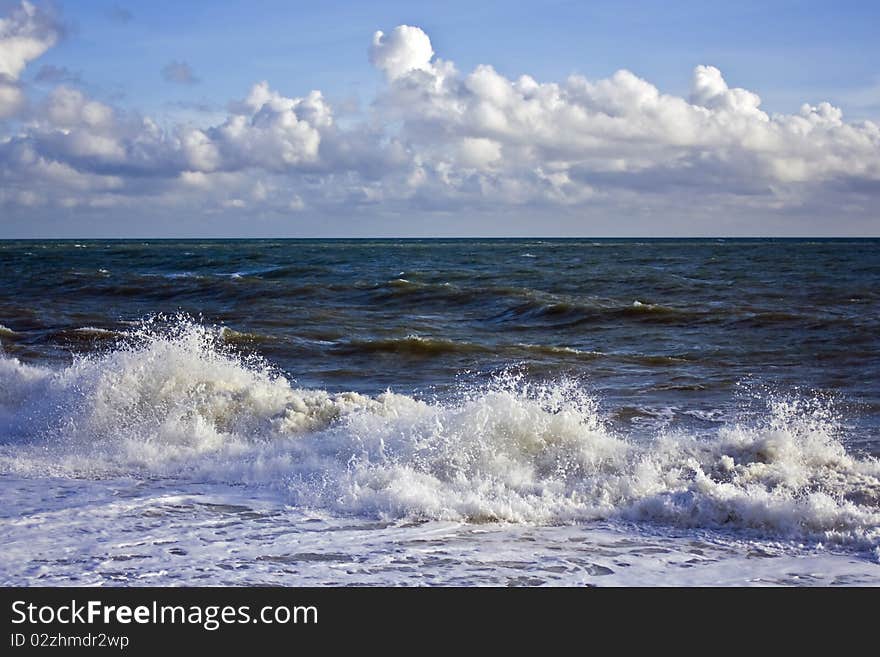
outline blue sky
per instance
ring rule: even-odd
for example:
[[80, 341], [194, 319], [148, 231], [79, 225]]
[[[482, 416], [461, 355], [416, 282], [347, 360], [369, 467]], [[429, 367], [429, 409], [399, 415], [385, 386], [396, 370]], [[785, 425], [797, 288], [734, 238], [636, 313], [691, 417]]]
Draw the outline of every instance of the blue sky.
[[[25, 66], [5, 76], [10, 107], [0, 113], [1, 197], [0, 237], [30, 234], [277, 234], [519, 234], [611, 234], [877, 234], [880, 168], [875, 124], [880, 122], [880, 2], [436, 2], [181, 2], [35, 1], [30, 12], [18, 1], [0, 0], [0, 18], [8, 16], [6, 48], [13, 49], [16, 30], [42, 44], [31, 53], [10, 50]], [[241, 105], [260, 80], [276, 95], [264, 105]], [[62, 104], [100, 113], [101, 121], [59, 117]], [[316, 119], [311, 104], [298, 102], [317, 89], [330, 119]], [[382, 66], [390, 52], [406, 57], [408, 69], [399, 75]], [[705, 95], [696, 101], [696, 66], [711, 66]], [[636, 98], [631, 78], [613, 77], [623, 68], [655, 90]], [[540, 103], [516, 83], [525, 73], [542, 87]], [[255, 129], [233, 136], [227, 128], [236, 116]], [[738, 88], [760, 95], [760, 104], [737, 100]], [[473, 77], [481, 65], [492, 66], [492, 80]], [[834, 112], [818, 109], [823, 101], [842, 111], [842, 124]], [[383, 30], [388, 41], [371, 47], [376, 30]], [[145, 117], [163, 134], [137, 128]], [[394, 33], [398, 25], [418, 27], [419, 33]], [[271, 128], [257, 125], [271, 108]], [[45, 184], [34, 182], [36, 160]], [[516, 99], [495, 91], [509, 85]], [[506, 115], [487, 123], [487, 111]], [[206, 143], [198, 154], [185, 144]], [[420, 33], [430, 42], [426, 60]], [[442, 68], [442, 60], [454, 63], [454, 73]], [[829, 222], [830, 208], [842, 216]], [[270, 152], [281, 141], [286, 151]]]
[[[168, 104], [182, 102], [222, 105], [229, 99], [241, 95], [257, 79], [266, 79], [291, 94], [320, 89], [333, 98], [370, 100], [380, 80], [365, 56], [372, 32], [401, 24], [418, 25], [430, 35], [436, 51], [466, 70], [488, 62], [509, 78], [525, 73], [539, 80], [559, 80], [574, 72], [598, 79], [625, 67], [666, 91], [686, 95], [693, 66], [709, 63], [724, 71], [730, 83], [757, 91], [770, 111], [795, 111], [802, 102], [830, 101], [854, 118], [880, 118], [880, 38], [880, 3], [791, 1], [718, 3], [696, 2], [433, 2], [343, 2], [299, 3], [279, 0], [119, 3], [96, 0], [56, 3], [72, 29], [69, 37], [39, 61], [77, 71], [104, 96], [154, 111], [168, 111]], [[160, 69], [172, 60], [188, 62], [201, 81], [191, 86], [168, 85], [160, 75]]]

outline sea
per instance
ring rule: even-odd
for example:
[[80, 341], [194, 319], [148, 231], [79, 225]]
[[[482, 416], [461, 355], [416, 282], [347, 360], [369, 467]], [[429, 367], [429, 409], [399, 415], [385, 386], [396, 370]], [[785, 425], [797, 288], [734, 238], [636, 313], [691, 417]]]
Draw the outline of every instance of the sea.
[[879, 585], [880, 562], [880, 239], [482, 239], [268, 240], [69, 240], [0, 241], [0, 585], [384, 585], [499, 586]]

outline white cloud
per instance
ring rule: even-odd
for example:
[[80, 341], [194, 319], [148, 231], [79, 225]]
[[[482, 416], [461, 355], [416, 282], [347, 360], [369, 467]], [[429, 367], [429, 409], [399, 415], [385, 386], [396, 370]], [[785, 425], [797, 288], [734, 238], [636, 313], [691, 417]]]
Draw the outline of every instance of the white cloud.
[[55, 88], [50, 95], [46, 107], [48, 117], [54, 126], [61, 128], [72, 128], [80, 126], [98, 130], [107, 129], [111, 126], [114, 117], [112, 109], [108, 106], [100, 102], [88, 99], [82, 92], [76, 89], [61, 86]]
[[254, 168], [281, 171], [317, 161], [322, 137], [321, 131], [333, 125], [332, 111], [320, 92], [314, 91], [302, 98], [288, 98], [270, 89], [267, 81], [255, 84], [246, 100], [236, 104], [234, 111], [224, 123], [188, 138], [198, 146], [190, 151], [189, 164], [195, 169], [209, 170]]
[[6, 18], [0, 18], [0, 74], [16, 80], [28, 63], [43, 54], [56, 43], [60, 35], [59, 25], [47, 14], [39, 10], [31, 2], [24, 1]]
[[501, 159], [501, 144], [489, 138], [479, 138], [465, 137], [458, 145], [458, 160], [464, 167], [473, 167], [479, 169], [489, 169]]
[[[429, 37], [420, 28], [405, 25], [375, 34], [368, 57], [387, 80], [367, 119], [337, 123], [332, 106], [320, 91], [289, 96], [260, 81], [213, 126], [195, 123], [162, 128], [149, 118], [91, 99], [81, 91], [61, 84], [28, 110], [21, 128], [0, 136], [0, 181], [6, 189], [0, 202], [33, 207], [40, 203], [96, 208], [132, 203], [185, 207], [190, 211], [276, 212], [280, 215], [309, 210], [349, 215], [353, 209], [426, 212], [460, 210], [503, 213], [505, 208], [626, 210], [644, 215], [669, 214], [721, 216], [730, 211], [807, 214], [819, 207], [837, 206], [867, 217], [880, 198], [880, 127], [868, 121], [847, 123], [840, 109], [826, 103], [802, 106], [795, 114], [772, 115], [763, 110], [758, 94], [729, 85], [717, 67], [696, 66], [688, 98], [662, 93], [656, 86], [625, 69], [597, 81], [574, 75], [560, 82], [540, 82], [526, 75], [509, 79], [487, 64], [461, 74], [452, 63], [436, 57]], [[0, 65], [6, 72], [0, 87], [0, 114], [24, 103], [17, 79], [25, 65], [53, 44], [60, 32], [52, 21], [26, 3], [0, 24]]]
[[394, 80], [414, 70], [431, 70], [430, 61], [434, 54], [429, 37], [419, 28], [406, 25], [401, 25], [394, 28], [390, 34], [386, 34], [381, 31], [376, 31], [373, 37], [373, 42], [370, 51], [370, 60], [373, 65], [385, 72], [389, 79]]
[[24, 103], [24, 96], [18, 85], [0, 78], [0, 119], [13, 114], [20, 110]]
[[742, 115], [751, 116], [760, 121], [768, 121], [768, 116], [758, 108], [762, 101], [758, 95], [747, 90], [739, 88], [730, 89], [718, 69], [712, 66], [706, 66], [700, 65], [694, 69], [691, 97], [691, 102], [695, 105]]
[[218, 147], [204, 131], [194, 128], [184, 131], [181, 137], [181, 146], [184, 153], [186, 162], [193, 173], [198, 172], [213, 171], [219, 168], [221, 161], [221, 156]]
[[[624, 69], [596, 83], [575, 75], [562, 83], [540, 83], [527, 76], [509, 80], [485, 64], [463, 77], [449, 64], [421, 63], [418, 73], [393, 78], [381, 101], [381, 108], [403, 124], [400, 136], [424, 163], [447, 162], [450, 167], [434, 168], [439, 183], [464, 191], [475, 188], [473, 179], [454, 172], [454, 168], [492, 169], [479, 180], [479, 194], [501, 187], [499, 178], [507, 178], [506, 189], [516, 189], [515, 198], [535, 193], [535, 200], [567, 201], [594, 197], [596, 190], [607, 193], [626, 188], [646, 193], [699, 185], [705, 194], [765, 195], [768, 205], [798, 197], [790, 186], [805, 183], [829, 183], [849, 179], [880, 180], [880, 144], [875, 123], [844, 123], [840, 110], [827, 104], [803, 108], [798, 114], [770, 116], [761, 109], [758, 94], [728, 85], [719, 70], [710, 66], [695, 67], [690, 99], [663, 94], [653, 85]], [[478, 150], [491, 144], [491, 159], [479, 160]], [[547, 188], [534, 184], [535, 179], [565, 181]]]
[[61, 26], [51, 15], [39, 10], [32, 4], [25, 0], [5, 18], [0, 18], [0, 119], [7, 117], [19, 111], [24, 103], [24, 96], [18, 81], [22, 72], [29, 62], [42, 55], [57, 42], [61, 35]]

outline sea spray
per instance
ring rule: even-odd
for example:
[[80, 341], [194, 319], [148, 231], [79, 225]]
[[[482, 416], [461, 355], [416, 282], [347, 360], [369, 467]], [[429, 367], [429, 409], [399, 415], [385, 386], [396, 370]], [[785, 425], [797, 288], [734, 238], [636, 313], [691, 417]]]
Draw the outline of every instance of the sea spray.
[[630, 438], [615, 434], [601, 414], [597, 400], [576, 380], [535, 383], [510, 370], [481, 386], [471, 386], [442, 400], [417, 398], [388, 391], [374, 396], [298, 388], [288, 377], [259, 358], [240, 356], [222, 340], [222, 331], [185, 320], [150, 322], [126, 335], [112, 350], [74, 357], [72, 364], [56, 369], [27, 365], [9, 356], [0, 356], [0, 469], [23, 476], [101, 477], [127, 475], [210, 482], [275, 491], [293, 504], [356, 516], [536, 524], [555, 524], [612, 518], [677, 527], [736, 530], [763, 537], [824, 542], [871, 552], [880, 547], [880, 463], [849, 454], [839, 440], [835, 417], [821, 401], [770, 396], [763, 419], [728, 423], [707, 436], [677, 431]]

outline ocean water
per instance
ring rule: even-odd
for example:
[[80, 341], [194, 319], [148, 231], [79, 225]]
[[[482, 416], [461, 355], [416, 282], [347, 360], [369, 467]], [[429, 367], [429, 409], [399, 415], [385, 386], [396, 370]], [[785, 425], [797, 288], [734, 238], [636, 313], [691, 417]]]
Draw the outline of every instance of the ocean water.
[[880, 240], [530, 240], [5, 241], [0, 251], [0, 584], [189, 585], [205, 584], [668, 585], [878, 585], [880, 574]]

